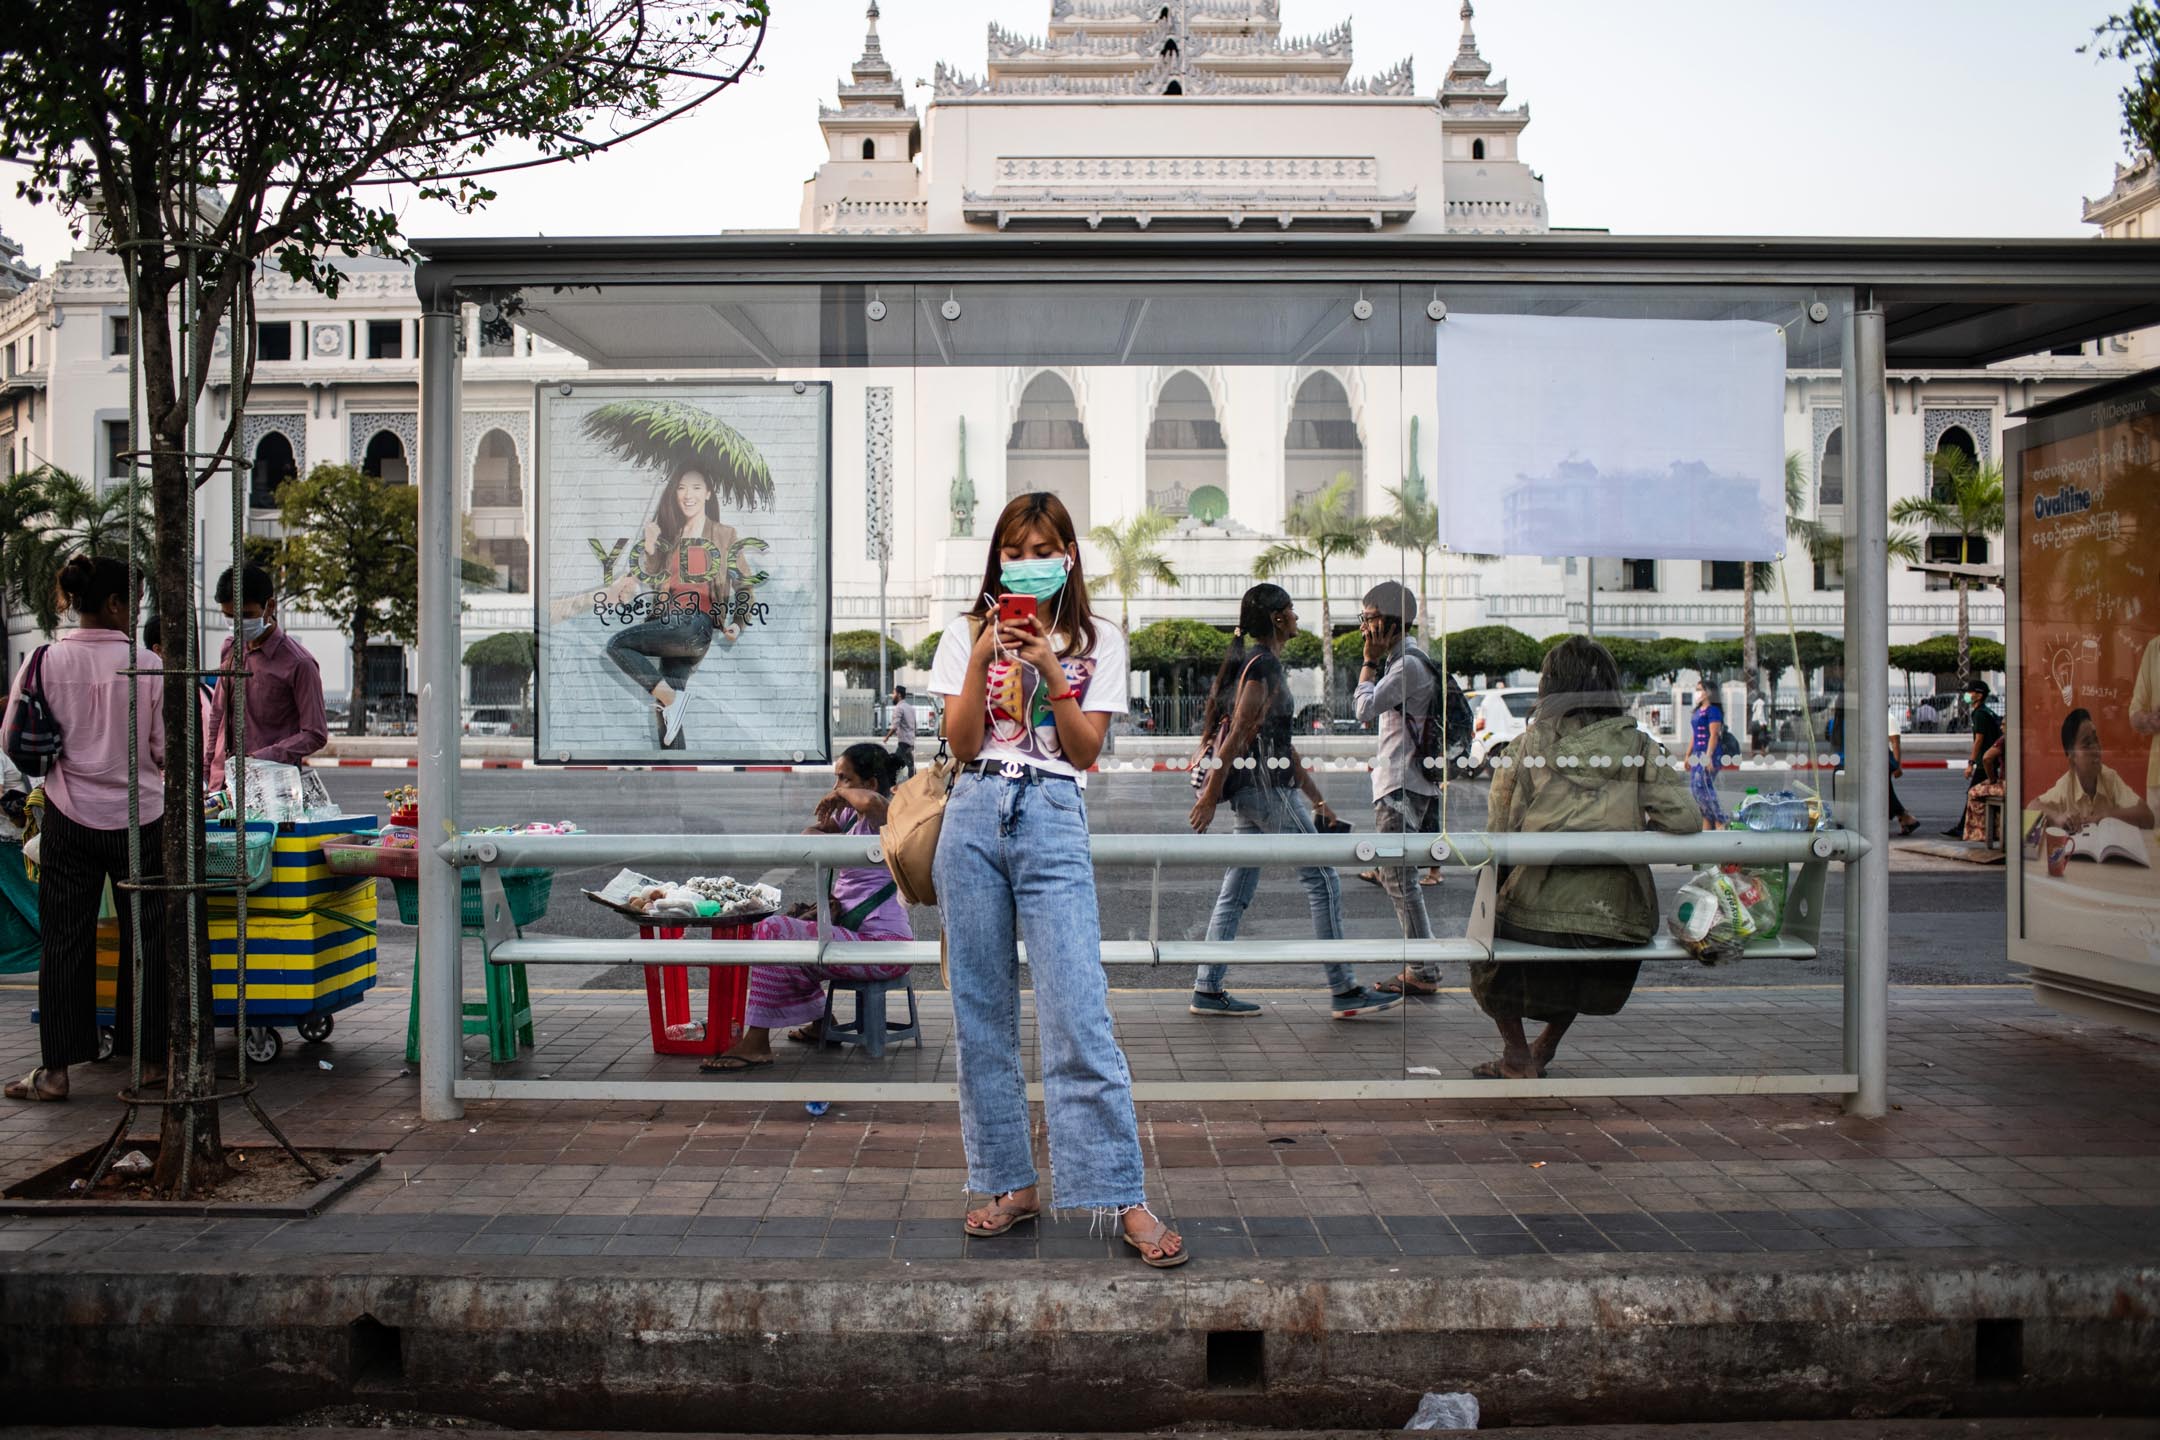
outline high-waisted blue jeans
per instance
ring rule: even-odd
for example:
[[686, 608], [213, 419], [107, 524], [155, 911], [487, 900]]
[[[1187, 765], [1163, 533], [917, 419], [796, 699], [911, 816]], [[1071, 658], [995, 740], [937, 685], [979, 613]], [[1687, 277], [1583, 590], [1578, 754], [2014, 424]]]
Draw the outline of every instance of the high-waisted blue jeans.
[[1114, 1033], [1101, 957], [1100, 921], [1083, 792], [1069, 777], [1015, 779], [968, 774], [959, 777], [945, 812], [934, 871], [947, 947], [958, 1047], [960, 1115], [971, 1190], [994, 1195], [1036, 1185], [1021, 1047], [1018, 941], [1025, 940], [1034, 994], [1056, 1207], [1108, 1210], [1144, 1203], [1144, 1176], [1128, 1066]]
[[[1249, 781], [1229, 802], [1234, 818], [1234, 834], [1317, 833], [1310, 805], [1300, 792]], [[1256, 867], [1239, 867], [1226, 870], [1207, 933], [1208, 942], [1235, 940], [1242, 916], [1257, 892], [1260, 870]], [[1306, 891], [1316, 939], [1343, 938], [1339, 877], [1333, 867], [1302, 867], [1297, 873]], [[1230, 965], [1226, 962], [1198, 966], [1194, 990], [1207, 994], [1220, 993]], [[1324, 967], [1331, 992], [1340, 995], [1359, 988], [1352, 966], [1331, 962]]]

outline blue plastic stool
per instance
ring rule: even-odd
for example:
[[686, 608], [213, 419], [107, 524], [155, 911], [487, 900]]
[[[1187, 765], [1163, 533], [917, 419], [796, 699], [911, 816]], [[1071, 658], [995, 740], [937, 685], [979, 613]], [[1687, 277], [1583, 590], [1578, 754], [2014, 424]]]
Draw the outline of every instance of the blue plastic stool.
[[[822, 1027], [823, 1041], [844, 1046], [862, 1046], [871, 1058], [882, 1058], [888, 1042], [913, 1038], [918, 1048], [922, 1047], [921, 1029], [912, 984], [907, 976], [887, 980], [833, 979], [829, 985]], [[896, 986], [905, 990], [909, 1019], [905, 1026], [888, 1026], [886, 994]], [[851, 1024], [841, 1025], [835, 1015], [835, 999], [843, 989], [855, 995], [855, 1018]]]

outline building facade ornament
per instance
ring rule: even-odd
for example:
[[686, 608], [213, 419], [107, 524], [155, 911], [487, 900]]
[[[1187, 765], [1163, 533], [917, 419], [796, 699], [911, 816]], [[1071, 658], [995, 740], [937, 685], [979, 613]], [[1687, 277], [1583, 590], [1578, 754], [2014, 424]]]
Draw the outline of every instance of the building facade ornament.
[[1952, 427], [1961, 428], [1973, 437], [1979, 462], [1984, 465], [1992, 459], [1992, 434], [1994, 415], [1992, 410], [1981, 408], [1924, 407], [1922, 411], [1923, 456], [1933, 456], [1943, 436]]
[[388, 431], [397, 436], [404, 448], [404, 455], [410, 467], [417, 467], [419, 454], [416, 412], [408, 411], [398, 412], [356, 411], [348, 413], [348, 437], [349, 463], [355, 466], [362, 464], [369, 441], [379, 432]]
[[276, 433], [285, 438], [292, 450], [296, 474], [304, 477], [308, 472], [306, 434], [307, 416], [300, 412], [267, 412], [250, 410], [242, 415], [239, 439], [239, 451], [243, 464], [252, 466], [259, 445], [268, 434]]
[[[531, 421], [530, 412], [525, 410], [467, 410], [462, 414], [461, 435], [461, 485], [470, 507], [472, 485], [480, 444], [490, 430], [501, 430], [508, 436], [516, 453], [522, 477], [532, 474]], [[352, 418], [356, 425], [363, 417], [356, 413]], [[415, 449], [408, 452], [409, 458], [418, 456]], [[358, 443], [364, 454], [365, 439]]]

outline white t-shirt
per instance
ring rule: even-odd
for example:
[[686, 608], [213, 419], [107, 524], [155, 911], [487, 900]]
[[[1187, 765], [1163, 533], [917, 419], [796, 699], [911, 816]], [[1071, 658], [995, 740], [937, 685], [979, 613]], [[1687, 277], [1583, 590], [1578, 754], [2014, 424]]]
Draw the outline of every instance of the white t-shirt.
[[[1060, 746], [1047, 690], [1033, 666], [993, 654], [988, 670], [983, 741], [978, 760], [1015, 762], [1072, 777], [1084, 788], [1087, 776], [1065, 760]], [[1123, 633], [1114, 625], [1098, 617], [1096, 645], [1090, 652], [1062, 660], [1067, 683], [1078, 696], [1082, 712], [1123, 713], [1129, 706], [1128, 647]], [[972, 643], [966, 615], [949, 623], [932, 666], [932, 690], [951, 699], [964, 689]]]
[[1887, 735], [1891, 737], [1901, 736], [1904, 732], [1905, 728], [1904, 712], [1899, 707], [1893, 706], [1888, 709], [1888, 718]]

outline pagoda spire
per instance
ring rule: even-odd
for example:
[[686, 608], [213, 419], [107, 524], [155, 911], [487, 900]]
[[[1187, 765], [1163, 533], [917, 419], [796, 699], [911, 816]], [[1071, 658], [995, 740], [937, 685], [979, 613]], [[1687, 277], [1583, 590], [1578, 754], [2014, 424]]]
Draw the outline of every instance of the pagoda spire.
[[1479, 52], [1474, 30], [1474, 7], [1470, 0], [1463, 0], [1459, 13], [1463, 25], [1457, 52], [1444, 79], [1440, 96], [1443, 108], [1467, 108], [1482, 105], [1496, 106], [1506, 99], [1505, 83], [1492, 81], [1492, 67]]
[[852, 69], [858, 83], [865, 83], [869, 77], [889, 77], [893, 73], [883, 54], [878, 27], [880, 9], [877, 0], [869, 0], [866, 13], [866, 30], [863, 53]]

